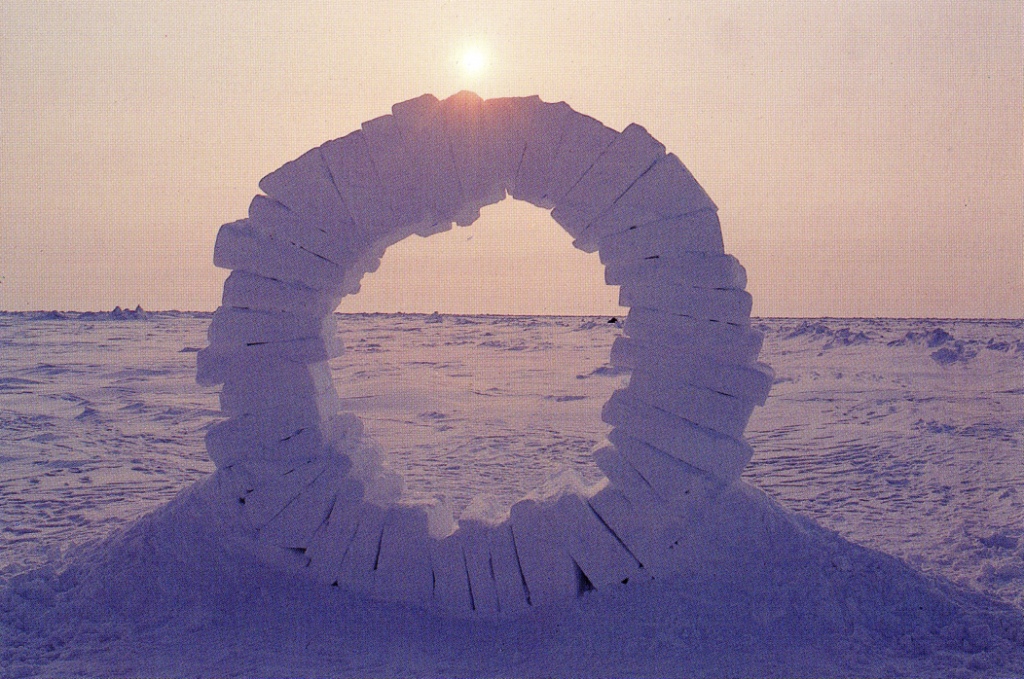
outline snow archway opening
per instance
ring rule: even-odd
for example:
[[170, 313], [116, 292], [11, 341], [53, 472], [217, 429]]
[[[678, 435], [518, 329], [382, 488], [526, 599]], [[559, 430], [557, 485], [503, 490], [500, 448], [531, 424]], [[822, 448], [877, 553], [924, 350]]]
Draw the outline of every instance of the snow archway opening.
[[[364, 276], [359, 293], [342, 300], [338, 325], [347, 352], [331, 362], [336, 387], [343, 402], [362, 418], [365, 432], [383, 448], [388, 466], [405, 478], [405, 498], [421, 501], [444, 496], [458, 520], [472, 501], [496, 515], [507, 514], [512, 504], [562, 472], [578, 474], [587, 485], [603, 476], [591, 457], [611, 428], [600, 419], [601, 404], [628, 382], [628, 372], [608, 365], [609, 349], [621, 326], [608, 320], [624, 315], [618, 304], [619, 287], [606, 285], [597, 255], [572, 248], [572, 239], [550, 218], [550, 211], [510, 198], [481, 209], [481, 217], [473, 224], [423, 238], [412, 236], [387, 249], [376, 272]], [[403, 312], [387, 319], [357, 315], [365, 312]], [[360, 334], [372, 322], [372, 337]]]
[[[637, 124], [617, 132], [561, 103], [548, 104], [535, 97], [485, 100], [465, 91], [440, 102], [429, 94], [394, 106], [391, 114], [363, 123], [361, 129], [312, 150], [264, 178], [245, 219], [220, 228], [214, 264], [233, 270], [209, 332], [210, 346], [199, 353], [198, 380], [222, 385], [221, 406], [228, 419], [210, 430], [206, 448], [219, 469], [206, 486], [214, 506], [248, 533], [269, 559], [284, 561], [326, 583], [459, 613], [506, 615], [680, 567], [677, 551], [691, 529], [684, 518], [737, 479], [752, 454], [742, 434], [753, 407], [764, 402], [772, 381], [771, 369], [757, 362], [762, 335], [751, 327], [744, 269], [724, 251], [716, 207], [679, 160]], [[436, 503], [417, 504], [403, 499], [402, 480], [382, 466], [380, 450], [336, 393], [327, 362], [340, 353], [333, 311], [344, 296], [357, 293], [363, 274], [376, 270], [386, 249], [412, 235], [428, 236], [477, 221], [481, 210], [507, 195], [547, 209], [580, 250], [599, 253], [607, 283], [621, 286], [620, 304], [630, 307], [625, 332], [610, 349], [610, 362], [631, 371], [630, 383], [606, 401], [600, 415], [614, 429], [593, 458], [607, 477], [595, 486], [567, 483], [513, 505], [508, 515], [482, 512], [455, 524], [449, 507]]]
[[585, 253], [571, 246], [573, 239], [551, 218], [550, 211], [507, 196], [503, 201], [481, 208], [481, 217], [469, 226], [455, 228], [425, 238], [413, 235], [387, 249], [377, 270], [364, 276], [358, 294], [345, 297], [336, 311], [342, 313], [389, 312], [450, 314], [624, 316], [628, 310], [618, 305], [619, 288], [605, 283], [604, 270], [596, 253]]

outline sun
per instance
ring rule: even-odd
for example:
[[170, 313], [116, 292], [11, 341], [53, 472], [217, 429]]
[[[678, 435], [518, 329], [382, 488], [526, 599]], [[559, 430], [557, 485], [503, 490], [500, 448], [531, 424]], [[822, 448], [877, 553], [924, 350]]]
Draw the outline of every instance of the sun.
[[476, 76], [482, 73], [486, 68], [488, 64], [488, 59], [486, 51], [483, 48], [474, 46], [465, 49], [458, 58], [457, 62], [463, 73], [469, 76]]

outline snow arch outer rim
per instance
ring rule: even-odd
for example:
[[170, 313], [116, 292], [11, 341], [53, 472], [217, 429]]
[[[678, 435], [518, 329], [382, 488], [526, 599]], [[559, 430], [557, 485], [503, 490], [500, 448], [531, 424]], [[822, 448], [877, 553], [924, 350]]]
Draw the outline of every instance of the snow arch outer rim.
[[[607, 521], [616, 511], [606, 499], [622, 497], [649, 514], [669, 509], [670, 514], [739, 477], [751, 454], [741, 435], [753, 406], [763, 403], [771, 383], [770, 369], [756, 362], [762, 335], [749, 327], [749, 303], [742, 266], [724, 252], [715, 206], [679, 160], [637, 124], [616, 133], [563, 103], [549, 104], [532, 97], [486, 100], [465, 91], [440, 102], [428, 94], [393, 106], [391, 114], [365, 122], [358, 130], [309, 151], [261, 180], [247, 219], [225, 225], [218, 234], [214, 264], [233, 270], [210, 330], [210, 345], [199, 354], [197, 380], [209, 384], [223, 383], [221, 409], [232, 418], [212, 429], [206, 440], [222, 496], [238, 499], [237, 517], [270, 549], [309, 550], [298, 543], [321, 545], [322, 575], [341, 568], [350, 547], [380, 530], [369, 592], [382, 598], [422, 600], [422, 588], [404, 586], [376, 575], [381, 555], [402, 565], [398, 571], [418, 570], [394, 543], [412, 543], [412, 553], [428, 554], [436, 589], [438, 553], [452, 522], [442, 509], [402, 507], [400, 484], [383, 472], [362, 438], [359, 418], [343, 413], [325, 362], [338, 352], [332, 313], [342, 295], [356, 293], [361, 276], [375, 269], [387, 247], [413, 234], [427, 235], [474, 222], [481, 208], [510, 196], [546, 208], [582, 250], [600, 252], [608, 283], [622, 284], [621, 303], [633, 308], [610, 360], [635, 371], [628, 387], [614, 393], [602, 409], [602, 418], [614, 427], [608, 445], [594, 454], [609, 481], [596, 489], [571, 488], [546, 502], [521, 501], [508, 518], [493, 525], [461, 521], [455, 537], [509, 532], [528, 604], [549, 602], [569, 592], [568, 579], [548, 583], [536, 562], [538, 549], [568, 552], [576, 575], [605, 586], [642, 561]], [[340, 560], [324, 535], [339, 502], [351, 504], [358, 517]], [[594, 526], [595, 516], [630, 557], [623, 557]], [[520, 543], [533, 543], [532, 555], [522, 556]]]

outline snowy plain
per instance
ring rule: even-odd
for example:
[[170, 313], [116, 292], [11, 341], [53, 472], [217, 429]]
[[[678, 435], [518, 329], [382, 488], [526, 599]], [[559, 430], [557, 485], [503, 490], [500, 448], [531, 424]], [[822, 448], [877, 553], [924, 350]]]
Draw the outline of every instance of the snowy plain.
[[[746, 428], [755, 455], [744, 476], [785, 507], [867, 550], [837, 542], [838, 571], [883, 570], [894, 589], [893, 600], [920, 586], [921, 613], [895, 619], [883, 606], [849, 617], [858, 604], [886, 599], [887, 593], [855, 590], [848, 579], [829, 579], [827, 602], [843, 607], [833, 620], [812, 609], [790, 585], [800, 574], [779, 574], [777, 583], [743, 583], [742, 572], [587, 593], [569, 607], [537, 612], [503, 626], [438, 618], [409, 607], [371, 603], [268, 569], [171, 499], [213, 470], [202, 443], [206, 430], [219, 419], [216, 390], [195, 385], [195, 352], [205, 345], [209, 314], [165, 312], [145, 314], [0, 314], [0, 500], [0, 674], [7, 676], [111, 675], [148, 676], [392, 676], [1022, 676], [1024, 668], [1024, 322], [915, 319], [759, 319], [766, 336], [762, 358], [777, 371], [772, 394]], [[384, 448], [412, 498], [448, 497], [457, 514], [483, 492], [505, 508], [566, 466], [595, 481], [601, 474], [588, 456], [611, 428], [600, 420], [600, 407], [630, 376], [608, 366], [608, 350], [621, 328], [605, 318], [374, 314], [337, 316], [346, 354], [331, 364], [339, 394]]]

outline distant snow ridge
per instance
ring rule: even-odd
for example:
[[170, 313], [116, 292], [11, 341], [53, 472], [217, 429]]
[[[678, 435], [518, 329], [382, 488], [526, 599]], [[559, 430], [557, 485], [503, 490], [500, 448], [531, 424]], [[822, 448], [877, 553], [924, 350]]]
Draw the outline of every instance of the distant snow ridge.
[[[221, 409], [229, 418], [208, 432], [207, 449], [218, 471], [198, 489], [214, 510], [250, 536], [265, 559], [302, 569], [326, 584], [341, 586], [381, 599], [414, 602], [458, 615], [505, 616], [576, 596], [583, 591], [652, 578], [701, 562], [693, 520], [715, 502], [749, 512], [776, 512], [738, 479], [752, 453], [742, 434], [753, 408], [764, 403], [774, 378], [771, 368], [757, 361], [764, 335], [750, 325], [745, 269], [724, 248], [716, 207], [677, 157], [635, 123], [619, 133], [561, 103], [546, 103], [535, 97], [484, 100], [463, 91], [441, 102], [429, 94], [392, 106], [392, 113], [369, 121], [347, 136], [324, 143], [262, 179], [246, 218], [220, 228], [213, 262], [231, 271], [209, 330], [209, 346], [198, 354], [198, 382], [222, 386]], [[381, 453], [356, 416], [343, 410], [326, 361], [342, 352], [332, 313], [343, 296], [357, 293], [363, 274], [376, 270], [387, 247], [413, 234], [427, 236], [476, 221], [483, 206], [503, 200], [506, 194], [544, 208], [575, 238], [574, 246], [600, 255], [609, 284], [621, 286], [620, 303], [632, 308], [611, 351], [611, 364], [632, 371], [631, 383], [606, 402], [601, 417], [615, 429], [594, 457], [608, 479], [588, 488], [573, 476], [562, 476], [503, 513], [480, 497], [455, 524], [449, 507], [402, 502], [403, 483], [382, 465]]]

